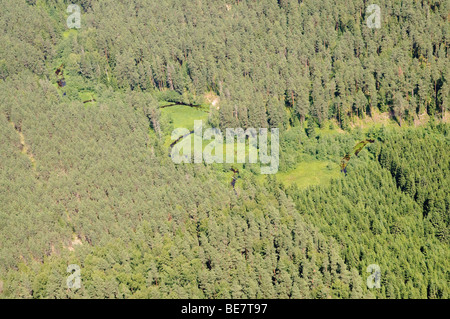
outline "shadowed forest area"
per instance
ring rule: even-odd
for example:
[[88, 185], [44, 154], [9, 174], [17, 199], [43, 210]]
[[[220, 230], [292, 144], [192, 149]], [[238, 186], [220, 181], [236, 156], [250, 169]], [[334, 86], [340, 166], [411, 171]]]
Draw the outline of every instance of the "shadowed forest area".
[[[68, 0], [0, 0], [0, 223], [0, 298], [441, 298], [449, 298], [450, 126], [449, 2], [434, 0], [376, 1], [381, 9], [381, 28], [367, 28], [367, 1], [295, 0], [218, 0], [210, 1], [80, 0], [81, 28], [69, 30], [66, 24]], [[174, 128], [193, 129], [193, 120], [203, 120], [204, 128], [280, 128], [280, 160], [278, 174], [260, 175], [259, 164], [175, 164], [168, 155]], [[66, 283], [70, 263], [81, 267], [81, 289], [69, 289]], [[379, 265], [381, 288], [368, 288], [368, 265]], [[339, 171], [342, 158], [363, 140], [372, 141], [347, 160], [345, 174]]]

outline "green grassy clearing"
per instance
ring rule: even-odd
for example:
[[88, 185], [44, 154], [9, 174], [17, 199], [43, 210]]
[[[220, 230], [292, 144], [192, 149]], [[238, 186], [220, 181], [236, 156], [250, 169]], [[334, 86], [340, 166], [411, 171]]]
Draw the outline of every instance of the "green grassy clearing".
[[78, 34], [78, 30], [74, 29], [69, 29], [65, 31], [64, 30], [63, 35], [62, 33], [64, 39], [68, 38], [72, 35], [76, 35]]
[[[339, 164], [328, 161], [323, 161], [311, 160], [313, 161], [300, 162], [295, 169], [287, 172], [280, 172], [276, 174], [277, 178], [288, 187], [294, 183], [300, 188], [306, 188], [313, 185], [326, 184], [333, 178], [338, 178], [340, 174]], [[177, 105], [161, 109], [162, 114], [169, 117], [172, 122], [173, 128], [185, 128], [192, 131], [194, 127], [194, 120], [203, 120], [203, 129], [205, 129], [208, 117], [208, 113], [203, 110], [183, 105]], [[191, 134], [189, 138], [191, 142], [191, 149], [192, 155], [194, 150], [194, 139], [202, 144], [202, 151], [212, 141], [203, 140], [198, 136]], [[317, 129], [317, 133], [328, 134], [335, 134], [340, 133], [335, 129], [330, 129], [328, 124], [321, 129]], [[165, 144], [168, 148], [173, 141], [170, 135], [166, 136]], [[242, 164], [236, 164], [236, 157], [237, 150], [234, 146], [235, 162], [232, 166], [242, 169]], [[227, 145], [224, 137], [223, 150], [223, 157], [225, 162], [226, 156], [226, 149]], [[248, 163], [249, 147], [247, 144], [245, 149], [246, 163]], [[232, 176], [227, 172], [223, 172], [224, 180], [228, 182], [229, 175]], [[264, 175], [257, 177], [262, 181], [266, 179]], [[167, 105], [167, 103], [160, 102], [160, 105]]]
[[[208, 118], [208, 112], [203, 109], [190, 107], [183, 105], [176, 105], [169, 107], [161, 109], [161, 113], [168, 116], [172, 119], [173, 127], [176, 128], [187, 128], [188, 130], [192, 130], [194, 126], [194, 120], [202, 120], [205, 125]], [[161, 105], [166, 105], [170, 103], [166, 102]]]
[[277, 178], [288, 187], [294, 183], [300, 188], [306, 188], [313, 185], [325, 184], [329, 182], [332, 178], [338, 178], [340, 174], [339, 164], [327, 161], [311, 161], [309, 162], [300, 162], [295, 169], [287, 172], [280, 172], [276, 174]]
[[[80, 91], [79, 94], [79, 98], [81, 102], [89, 100], [96, 99], [96, 97], [95, 93], [87, 90], [83, 91]], [[88, 102], [84, 104], [87, 105], [92, 105], [97, 103], [95, 102]]]

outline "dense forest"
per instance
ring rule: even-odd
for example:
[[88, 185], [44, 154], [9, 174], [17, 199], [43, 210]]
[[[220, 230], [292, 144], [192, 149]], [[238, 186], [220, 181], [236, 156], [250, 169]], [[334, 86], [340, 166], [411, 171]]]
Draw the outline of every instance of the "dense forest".
[[[450, 118], [449, 1], [430, 0], [376, 1], [381, 9], [381, 28], [368, 28], [366, 8], [370, 3], [359, 0], [340, 1], [286, 0], [216, 0], [212, 1], [78, 0], [81, 10], [81, 28], [67, 29], [69, 0], [0, 0], [0, 169], [0, 298], [448, 298], [450, 250]], [[177, 127], [192, 128], [192, 119], [202, 119], [209, 128], [280, 128], [280, 165], [278, 174], [262, 176], [253, 164], [175, 164], [167, 155], [172, 130]], [[349, 161], [347, 175], [339, 172], [339, 161], [365, 137], [375, 140]], [[81, 266], [81, 289], [69, 289], [66, 283], [70, 263]], [[375, 264], [380, 267], [381, 288], [369, 288], [367, 266]], [[239, 165], [239, 177], [229, 172]]]

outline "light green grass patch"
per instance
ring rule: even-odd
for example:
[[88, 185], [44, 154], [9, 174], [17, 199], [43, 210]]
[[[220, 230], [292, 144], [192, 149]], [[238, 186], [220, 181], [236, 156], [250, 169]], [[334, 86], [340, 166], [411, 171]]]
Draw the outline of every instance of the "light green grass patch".
[[296, 168], [290, 171], [286, 172], [280, 172], [276, 175], [278, 180], [279, 180], [288, 187], [294, 183], [300, 188], [306, 188], [310, 186], [315, 185], [325, 184], [329, 183], [332, 178], [338, 178], [340, 175], [340, 169], [338, 164], [328, 161], [312, 161], [308, 162], [302, 162], [298, 164]]
[[161, 112], [163, 115], [167, 115], [172, 119], [174, 128], [187, 128], [188, 130], [192, 130], [194, 126], [194, 120], [202, 120], [205, 125], [208, 118], [208, 113], [203, 109], [191, 107], [183, 105], [176, 105], [165, 108], [161, 108]]
[[70, 29], [63, 32], [63, 37], [64, 39], [69, 38], [70, 35], [74, 35], [78, 34], [78, 30], [74, 29]]
[[[80, 91], [79, 94], [79, 98], [81, 102], [93, 99], [96, 99], [95, 93], [90, 91]], [[97, 103], [95, 102], [88, 102], [84, 104], [87, 105], [91, 105]]]

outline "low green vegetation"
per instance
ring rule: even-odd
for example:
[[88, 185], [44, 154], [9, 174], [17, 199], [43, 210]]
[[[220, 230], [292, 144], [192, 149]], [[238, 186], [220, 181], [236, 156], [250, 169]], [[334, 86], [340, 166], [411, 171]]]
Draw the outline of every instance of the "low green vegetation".
[[88, 104], [92, 104], [96, 102], [91, 100], [96, 100], [96, 96], [94, 92], [88, 91], [80, 91], [79, 94], [79, 98], [83, 103], [86, 101], [91, 101], [89, 102], [85, 102]]
[[288, 187], [293, 184], [296, 184], [300, 189], [304, 189], [310, 186], [315, 185], [325, 185], [330, 182], [331, 178], [337, 178], [341, 176], [339, 172], [340, 171], [339, 167], [336, 163], [325, 161], [314, 161], [310, 162], [302, 162], [298, 163], [296, 168], [293, 169], [286, 172], [281, 172], [276, 175], [278, 179]]
[[193, 130], [195, 120], [202, 120], [205, 126], [208, 121], [208, 110], [203, 109], [199, 108], [191, 107], [184, 105], [175, 105], [168, 107], [162, 108], [161, 111], [162, 116], [167, 116], [174, 129], [177, 128], [186, 128], [189, 130]]

